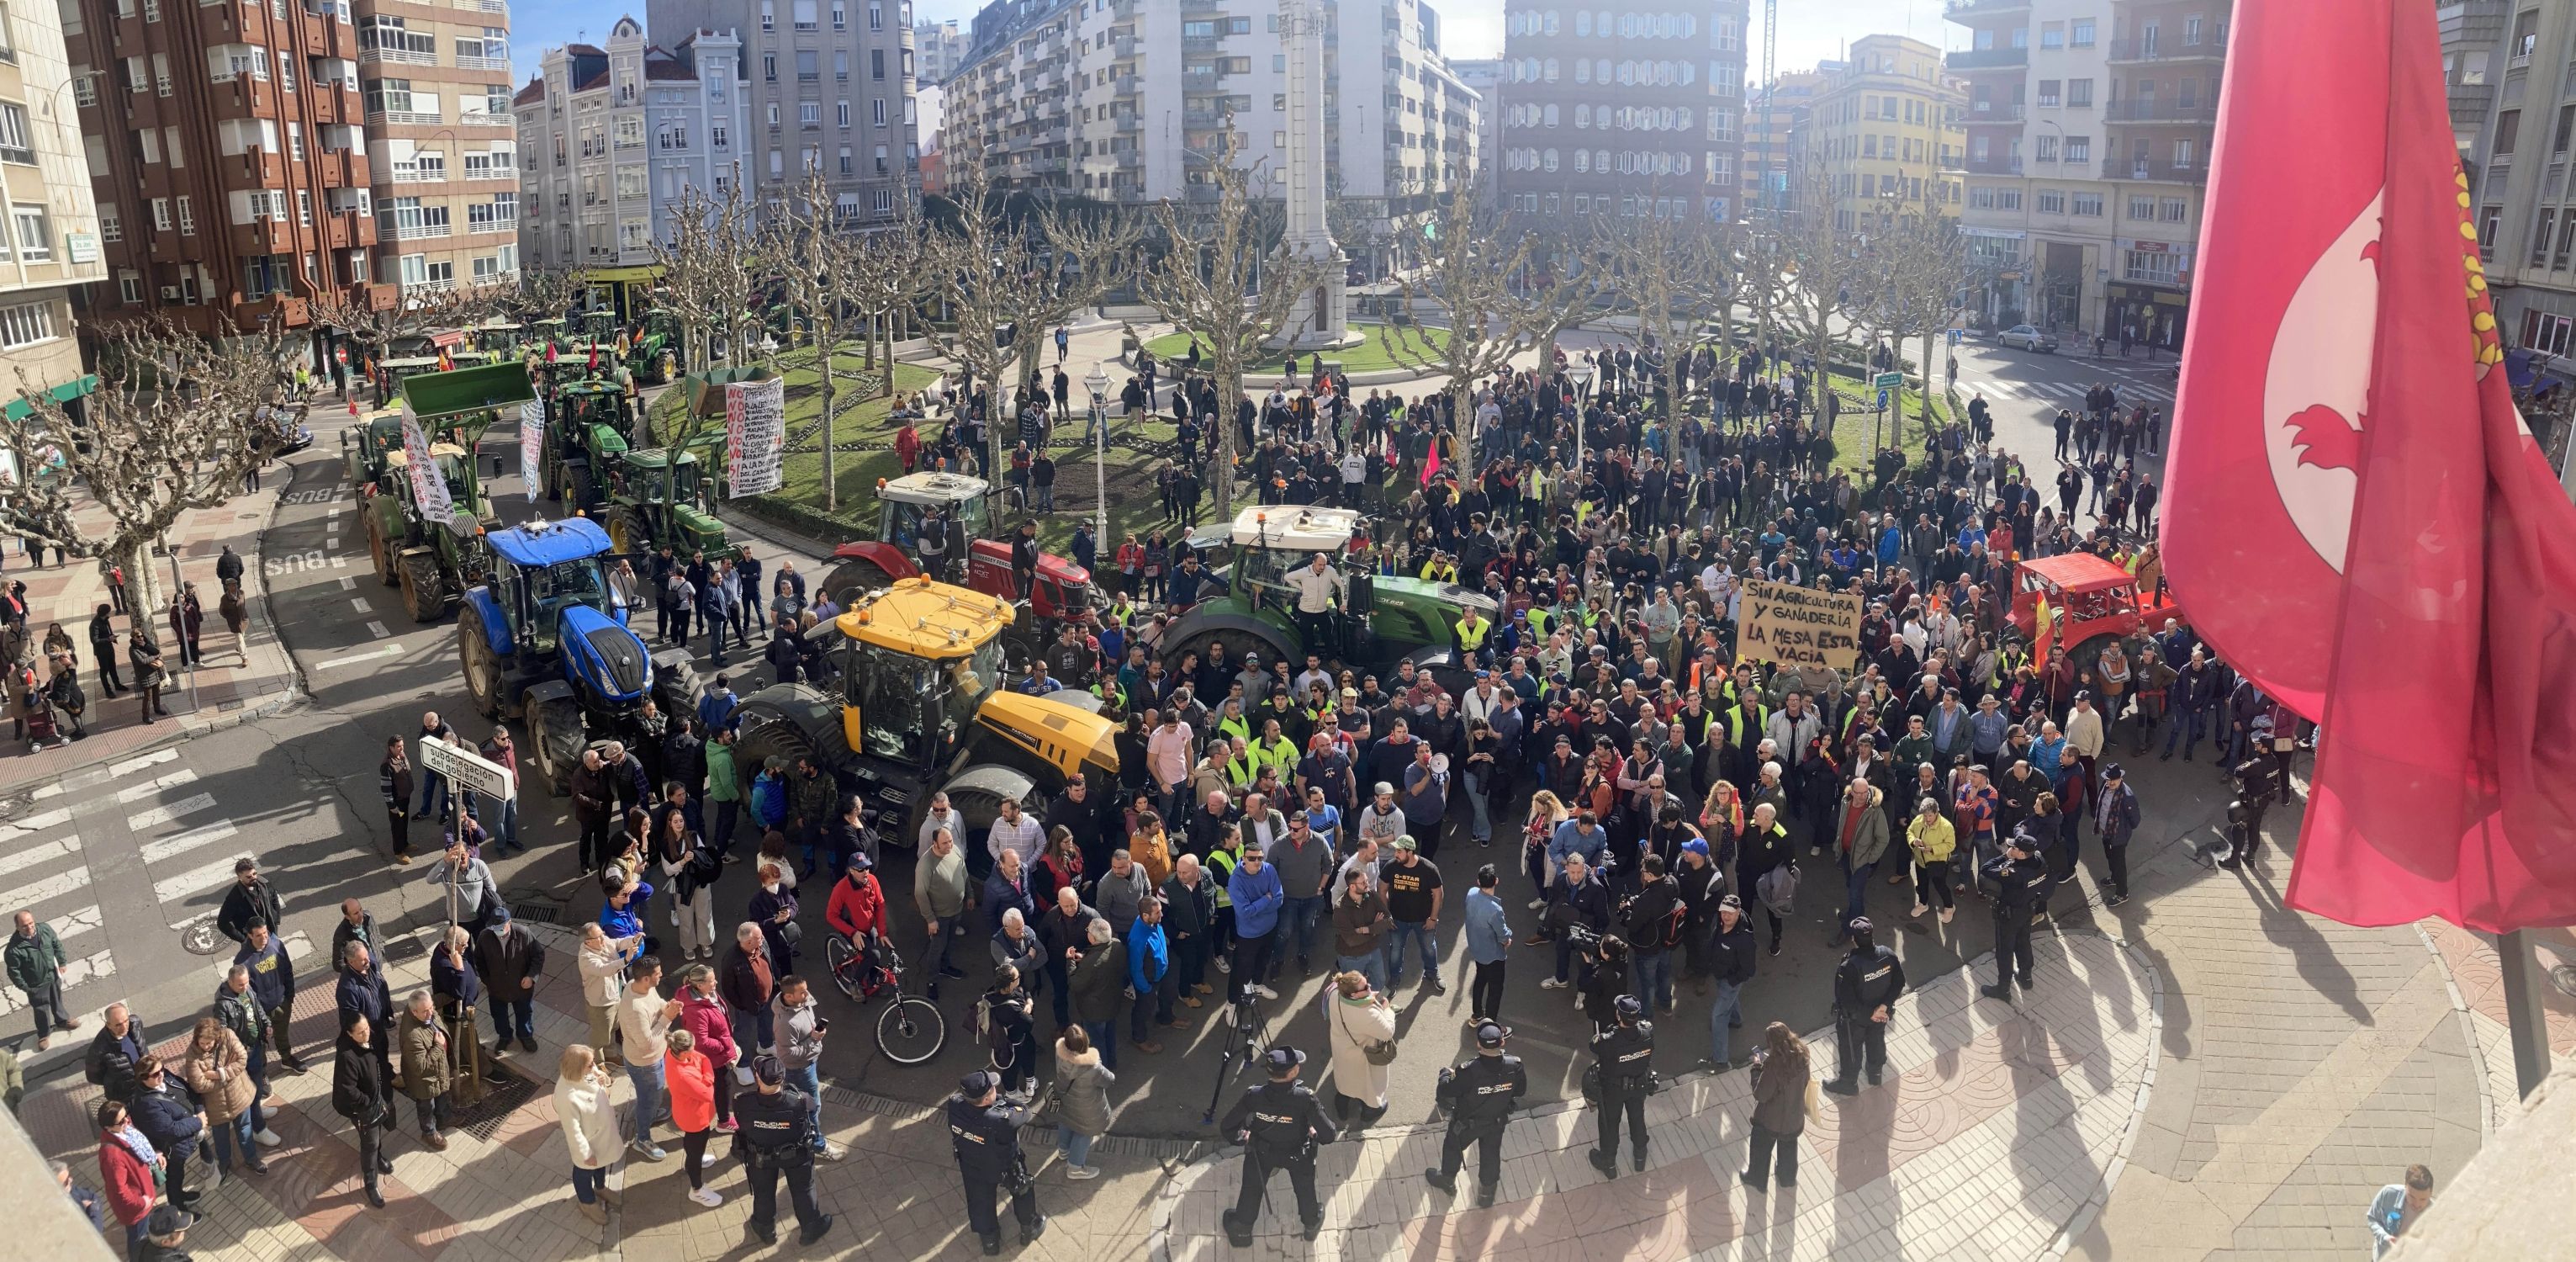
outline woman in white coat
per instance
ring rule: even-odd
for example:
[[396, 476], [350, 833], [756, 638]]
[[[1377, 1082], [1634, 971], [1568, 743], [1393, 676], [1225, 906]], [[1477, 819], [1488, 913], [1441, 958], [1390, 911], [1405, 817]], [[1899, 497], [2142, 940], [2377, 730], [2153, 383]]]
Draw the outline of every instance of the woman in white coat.
[[1347, 1120], [1354, 1100], [1360, 1106], [1362, 1124], [1372, 1123], [1387, 1111], [1391, 1066], [1370, 1063], [1369, 1049], [1382, 1046], [1381, 1058], [1390, 1060], [1396, 1037], [1396, 1016], [1383, 995], [1372, 992], [1367, 978], [1355, 970], [1338, 974], [1324, 992], [1325, 1017], [1328, 1030], [1337, 1117]]
[[571, 1156], [573, 1186], [579, 1212], [596, 1225], [608, 1221], [601, 1200], [612, 1206], [622, 1203], [621, 1193], [608, 1186], [607, 1175], [624, 1148], [616, 1106], [611, 1101], [611, 1077], [598, 1063], [591, 1047], [577, 1044], [566, 1047], [559, 1061], [559, 1076], [553, 1091], [554, 1108]]

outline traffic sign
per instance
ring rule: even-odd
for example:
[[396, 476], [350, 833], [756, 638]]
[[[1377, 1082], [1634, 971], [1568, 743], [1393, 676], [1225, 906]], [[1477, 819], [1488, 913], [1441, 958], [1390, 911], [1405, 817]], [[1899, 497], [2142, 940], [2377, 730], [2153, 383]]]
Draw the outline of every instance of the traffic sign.
[[506, 800], [515, 796], [513, 778], [509, 770], [484, 758], [461, 743], [451, 744], [434, 737], [424, 736], [421, 740], [423, 770], [446, 776], [458, 787], [487, 799]]
[[1948, 329], [1948, 344], [1955, 347], [1963, 343], [1963, 330], [1956, 328]]
[[1889, 411], [1891, 400], [1891, 391], [1883, 388], [1877, 391], [1877, 411], [1884, 412]]
[[1876, 375], [1873, 382], [1874, 386], [1882, 390], [1902, 387], [1904, 379], [1902, 373], [1890, 372], [1884, 372]]

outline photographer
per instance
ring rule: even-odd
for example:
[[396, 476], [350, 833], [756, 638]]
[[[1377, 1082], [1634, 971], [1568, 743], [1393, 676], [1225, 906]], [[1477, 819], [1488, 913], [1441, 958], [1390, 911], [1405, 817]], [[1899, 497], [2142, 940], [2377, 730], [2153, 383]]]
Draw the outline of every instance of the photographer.
[[1543, 989], [1564, 989], [1572, 984], [1568, 974], [1579, 949], [1586, 956], [1581, 976], [1588, 980], [1592, 968], [1589, 957], [1609, 925], [1611, 908], [1606, 888], [1592, 875], [1591, 866], [1580, 853], [1564, 854], [1557, 883], [1549, 888], [1544, 922], [1555, 931], [1556, 960], [1554, 975], [1540, 983]]
[[1631, 949], [1627, 940], [1616, 934], [1602, 934], [1589, 951], [1590, 965], [1579, 986], [1578, 1008], [1593, 1022], [1596, 1030], [1605, 1030], [1615, 1024], [1618, 1000], [1629, 997], [1631, 966]]
[[1641, 889], [1624, 901], [1621, 911], [1621, 927], [1632, 951], [1635, 996], [1653, 1012], [1670, 1011], [1673, 1006], [1672, 952], [1683, 940], [1686, 910], [1682, 902], [1679, 882], [1666, 872], [1666, 860], [1660, 854], [1648, 853], [1640, 861]]

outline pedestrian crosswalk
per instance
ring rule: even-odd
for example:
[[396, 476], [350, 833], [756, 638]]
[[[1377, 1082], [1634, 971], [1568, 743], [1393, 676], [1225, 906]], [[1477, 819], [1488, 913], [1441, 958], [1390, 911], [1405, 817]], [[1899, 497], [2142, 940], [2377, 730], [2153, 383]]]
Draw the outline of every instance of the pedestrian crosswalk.
[[[1990, 400], [2023, 400], [2063, 405], [2081, 404], [2092, 383], [2083, 383], [1963, 379], [1957, 384], [1961, 394], [1970, 397], [1981, 394]], [[2170, 388], [2116, 380], [2113, 384], [2118, 398], [2125, 404], [2171, 405], [2174, 397]]]

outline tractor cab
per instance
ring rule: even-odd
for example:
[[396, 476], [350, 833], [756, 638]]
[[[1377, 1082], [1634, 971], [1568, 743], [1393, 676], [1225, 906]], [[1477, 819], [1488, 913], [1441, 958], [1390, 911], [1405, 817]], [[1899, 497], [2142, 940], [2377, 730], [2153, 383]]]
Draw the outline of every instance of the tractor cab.
[[[618, 552], [643, 553], [667, 543], [683, 557], [702, 554], [711, 561], [738, 555], [729, 542], [727, 528], [705, 508], [709, 484], [700, 458], [694, 451], [655, 447], [620, 451], [611, 467], [610, 506], [603, 515]], [[670, 483], [667, 510], [665, 503], [666, 477]]]
[[990, 484], [981, 479], [945, 473], [915, 473], [880, 484], [878, 491], [880, 506], [877, 537], [908, 552], [916, 552], [924, 522], [936, 511], [946, 526], [951, 558], [963, 555], [969, 541], [983, 538], [990, 526], [989, 498]]
[[[609, 589], [598, 556], [547, 561], [531, 559], [522, 564], [496, 557], [487, 584], [495, 594], [513, 639], [522, 652], [539, 656], [550, 655], [557, 649], [563, 610], [574, 607], [597, 609], [610, 607]], [[621, 621], [626, 611], [621, 608], [614, 611]]]
[[[935, 767], [972, 726], [979, 708], [1004, 680], [1003, 641], [997, 627], [979, 630], [980, 642], [964, 637], [952, 643], [920, 645], [895, 642], [918, 638], [913, 629], [889, 628], [890, 635], [872, 634], [873, 624], [863, 620], [856, 631], [836, 622], [844, 637], [840, 655], [844, 713], [864, 716], [857, 745], [862, 753], [925, 772]], [[890, 596], [870, 607], [840, 616], [844, 622], [855, 616], [865, 619], [889, 603]]]
[[386, 408], [369, 413], [357, 429], [343, 431], [342, 441], [352, 483], [363, 490], [367, 485], [381, 482], [390, 460], [404, 449], [399, 409]]
[[2178, 603], [2141, 592], [2137, 576], [2113, 562], [2089, 553], [2081, 552], [2023, 561], [2016, 566], [2009, 625], [2026, 643], [2038, 633], [2038, 607], [2043, 598], [2049, 606], [2054, 641], [2062, 645], [2081, 645], [2101, 635], [2125, 636], [2139, 630], [2158, 631], [2166, 620], [2187, 621]]
[[[436, 442], [429, 447], [430, 455], [452, 498], [460, 507], [470, 505], [479, 485], [468, 468], [469, 455], [463, 447], [451, 442]], [[389, 484], [383, 488], [401, 497], [408, 512], [412, 509], [408, 478], [409, 456], [397, 441], [397, 447], [385, 456], [385, 465]]]
[[1070, 618], [1092, 607], [1096, 600], [1088, 570], [1052, 552], [1039, 554], [1031, 592], [1018, 592], [1011, 564], [1011, 540], [983, 537], [991, 530], [991, 484], [982, 479], [945, 472], [922, 472], [880, 482], [876, 488], [880, 506], [876, 539], [845, 543], [836, 548], [823, 590], [838, 598], [852, 590], [873, 590], [922, 573], [916, 560], [923, 530], [936, 513], [948, 541], [946, 565], [971, 589], [1007, 602], [1023, 600], [1038, 621]]

